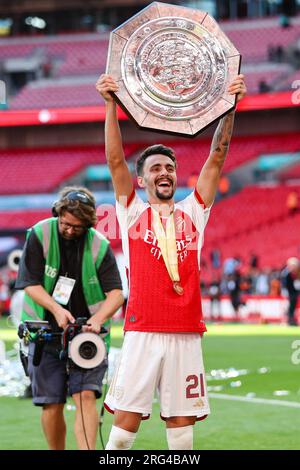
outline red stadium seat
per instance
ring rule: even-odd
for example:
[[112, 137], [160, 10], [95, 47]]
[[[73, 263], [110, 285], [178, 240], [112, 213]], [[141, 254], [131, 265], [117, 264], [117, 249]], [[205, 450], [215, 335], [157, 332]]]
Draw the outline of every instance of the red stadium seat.
[[[27, 194], [34, 193], [51, 192], [55, 190], [66, 180], [84, 169], [88, 164], [105, 163], [104, 145], [98, 146], [92, 146], [60, 147], [8, 150], [3, 150], [1, 153], [0, 163], [1, 183], [0, 194]], [[125, 155], [129, 156], [138, 149], [138, 144], [129, 144], [125, 146]]]

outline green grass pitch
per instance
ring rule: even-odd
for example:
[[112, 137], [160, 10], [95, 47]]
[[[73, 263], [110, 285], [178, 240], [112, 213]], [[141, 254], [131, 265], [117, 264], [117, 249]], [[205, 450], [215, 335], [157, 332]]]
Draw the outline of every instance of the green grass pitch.
[[[208, 325], [208, 331], [203, 340], [204, 360], [208, 377], [212, 370], [231, 370], [231, 377], [216, 377], [208, 380], [208, 386], [212, 388], [212, 395], [210, 399], [211, 415], [205, 420], [196, 424], [194, 432], [194, 450], [235, 449], [300, 449], [299, 431], [300, 427], [300, 366], [292, 362], [292, 343], [300, 337], [298, 328], [282, 326], [262, 325]], [[12, 450], [21, 449], [47, 449], [40, 425], [40, 409], [33, 406], [30, 400], [10, 397], [0, 397], [1, 416], [0, 423], [0, 449]], [[155, 402], [150, 420], [143, 422], [133, 449], [167, 449], [164, 424], [159, 415], [159, 405]], [[8, 350], [15, 340], [15, 331], [8, 327], [4, 318], [0, 322], [0, 336], [5, 342]], [[66, 410], [65, 415], [68, 428], [67, 449], [76, 449], [73, 433], [74, 410]], [[107, 440], [112, 421], [112, 416], [105, 412], [102, 430], [104, 441]], [[114, 326], [113, 331], [113, 345], [119, 347], [122, 342], [122, 326]], [[235, 371], [244, 371], [244, 375], [233, 376]], [[249, 401], [240, 401], [239, 397], [245, 398]], [[97, 449], [101, 449], [100, 440]]]

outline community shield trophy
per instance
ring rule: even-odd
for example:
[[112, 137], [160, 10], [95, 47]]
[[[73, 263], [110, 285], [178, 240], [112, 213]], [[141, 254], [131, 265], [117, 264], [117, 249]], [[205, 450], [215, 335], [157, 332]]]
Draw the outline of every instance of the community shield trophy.
[[212, 17], [208, 14], [199, 10], [157, 2], [154, 2], [111, 32], [106, 72], [114, 77], [119, 86], [119, 90], [115, 95], [118, 102], [123, 109], [137, 124], [141, 128], [167, 132], [188, 136], [194, 136], [234, 108], [236, 97], [227, 92], [228, 85], [239, 72], [241, 56], [237, 50]]

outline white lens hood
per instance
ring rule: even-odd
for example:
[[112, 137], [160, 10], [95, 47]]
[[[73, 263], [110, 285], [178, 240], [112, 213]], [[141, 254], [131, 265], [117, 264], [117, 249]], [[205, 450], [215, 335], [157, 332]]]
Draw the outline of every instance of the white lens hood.
[[[82, 368], [89, 369], [96, 367], [101, 364], [104, 359], [106, 354], [106, 350], [104, 341], [96, 333], [88, 332], [83, 332], [75, 336], [69, 344], [69, 358], [78, 366]], [[81, 356], [79, 352], [79, 347], [85, 342], [89, 342], [93, 343], [96, 347], [97, 351], [95, 356], [90, 359], [86, 359]]]

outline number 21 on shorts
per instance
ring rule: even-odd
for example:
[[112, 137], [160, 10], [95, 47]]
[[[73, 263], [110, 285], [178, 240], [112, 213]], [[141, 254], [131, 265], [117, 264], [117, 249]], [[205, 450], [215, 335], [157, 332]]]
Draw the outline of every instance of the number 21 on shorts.
[[186, 381], [187, 385], [186, 390], [186, 398], [196, 398], [205, 397], [204, 380], [203, 374], [200, 374], [200, 376], [194, 375], [190, 375], [186, 377]]

